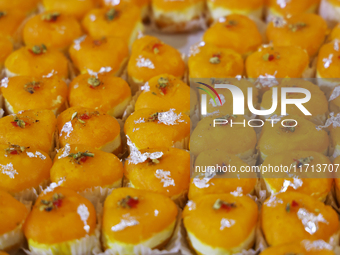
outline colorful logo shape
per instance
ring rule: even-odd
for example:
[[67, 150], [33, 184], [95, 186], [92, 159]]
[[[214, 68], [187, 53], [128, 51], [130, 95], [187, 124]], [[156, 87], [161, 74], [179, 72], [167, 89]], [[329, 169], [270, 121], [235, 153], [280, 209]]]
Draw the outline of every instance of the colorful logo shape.
[[[213, 92], [214, 92], [218, 99], [219, 99], [220, 105], [220, 106], [224, 105], [222, 103], [222, 101], [219, 95], [215, 89], [211, 86], [201, 82], [196, 82], [199, 84], [204, 86], [208, 88]], [[215, 98], [210, 91], [204, 88], [199, 87], [197, 88], [207, 93], [213, 100], [216, 106], [217, 106], [217, 104]]]

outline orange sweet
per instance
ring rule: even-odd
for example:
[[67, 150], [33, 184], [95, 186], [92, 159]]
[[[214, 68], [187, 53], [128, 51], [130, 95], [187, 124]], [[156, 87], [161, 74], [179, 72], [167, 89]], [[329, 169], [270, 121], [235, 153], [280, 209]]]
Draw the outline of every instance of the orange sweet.
[[49, 110], [27, 110], [19, 113], [6, 116], [0, 119], [0, 143], [5, 144], [9, 143], [41, 150], [47, 153], [54, 149], [54, 136], [56, 125], [56, 118], [53, 112]]
[[340, 67], [340, 44], [338, 41], [334, 41], [323, 45], [320, 49], [318, 57], [317, 68], [317, 77], [320, 78], [337, 78], [339, 77]]
[[52, 11], [48, 11], [32, 17], [25, 24], [23, 31], [23, 39], [25, 44], [30, 46], [43, 44], [49, 49], [55, 49], [64, 51], [71, 45], [74, 40], [82, 35], [82, 33], [80, 25], [74, 17], [65, 15], [58, 12]]
[[25, 18], [25, 13], [22, 11], [16, 9], [10, 10], [4, 9], [0, 7], [0, 28], [1, 26], [0, 34], [6, 37], [7, 37], [13, 41], [15, 41], [19, 26], [22, 23]]
[[161, 155], [161, 156], [154, 160], [148, 158], [143, 162], [142, 159], [135, 156], [130, 156], [124, 166], [124, 175], [128, 181], [128, 185], [136, 189], [149, 190], [162, 194], [171, 198], [174, 200], [187, 194], [189, 188], [190, 174], [190, 155], [187, 151], [175, 148], [158, 148], [156, 149], [149, 149], [141, 150], [141, 154], [148, 153], [155, 153]]
[[6, 73], [8, 77], [20, 75], [21, 76], [27, 75], [30, 76], [47, 76], [55, 74], [64, 79], [68, 78], [68, 61], [66, 57], [60, 52], [56, 50], [46, 48], [46, 46], [42, 45], [35, 45], [33, 46], [26, 46], [19, 49], [15, 51], [9, 55], [5, 62]]
[[265, 0], [267, 1], [267, 5], [271, 14], [275, 16], [281, 16], [285, 17], [303, 13], [314, 13], [317, 11], [320, 1], [321, 0], [309, 0], [289, 1], [285, 0], [281, 1], [275, 0]]
[[[58, 245], [62, 246], [63, 243], [71, 241], [75, 241], [85, 237], [87, 235], [93, 235], [96, 227], [96, 214], [95, 209], [91, 202], [86, 199], [75, 192], [69, 189], [61, 187], [57, 187], [53, 191], [41, 194], [35, 204], [24, 225], [24, 232], [29, 244], [31, 248], [45, 246], [47, 250], [49, 246]], [[79, 214], [79, 207], [87, 211], [85, 223], [83, 219], [84, 217]], [[50, 201], [55, 201], [52, 206], [47, 205], [45, 204]], [[71, 250], [67, 250], [64, 254], [70, 254]], [[69, 231], [64, 231], [66, 227]]]
[[69, 87], [69, 101], [70, 107], [78, 106], [102, 111], [114, 117], [118, 117], [122, 116], [131, 99], [131, 90], [126, 81], [119, 77], [116, 77], [111, 74], [98, 74], [97, 77], [86, 73], [87, 74], [81, 74], [72, 81]]
[[85, 14], [95, 7], [96, 5], [96, 0], [42, 0], [43, 5], [46, 11], [54, 11], [62, 13], [62, 14], [71, 15], [78, 19], [79, 20], [83, 18]]
[[192, 53], [188, 60], [189, 74], [189, 78], [206, 78], [210, 77], [219, 78], [233, 78], [239, 75], [243, 75], [244, 71], [244, 62], [242, 56], [233, 50], [219, 47], [212, 44], [206, 44], [195, 47], [192, 51]]
[[100, 72], [102, 68], [107, 69], [115, 75], [119, 76], [123, 70], [124, 66], [127, 61], [129, 54], [128, 45], [122, 39], [113, 37], [107, 38], [97, 39], [99, 40], [94, 39], [89, 36], [84, 36], [74, 41], [73, 45], [69, 48], [69, 53], [74, 65], [82, 74], [88, 72], [88, 70], [95, 72]]
[[266, 35], [267, 33], [268, 40], [272, 42], [274, 46], [287, 46], [294, 45], [298, 46], [307, 51], [310, 57], [312, 57], [316, 55], [320, 47], [325, 40], [326, 35], [327, 31], [327, 25], [325, 21], [319, 16], [315, 14], [302, 13], [297, 15], [292, 16], [286, 19], [283, 25], [275, 25], [274, 22], [270, 22], [267, 28]]
[[112, 152], [119, 153], [121, 145], [120, 128], [118, 121], [113, 117], [107, 114], [90, 108], [73, 107], [66, 110], [59, 115], [57, 121], [57, 126], [59, 133], [59, 139], [60, 147], [63, 147], [67, 144], [81, 144], [88, 145], [107, 152]]
[[8, 113], [12, 114], [24, 110], [42, 109], [51, 110], [56, 114], [65, 109], [65, 103], [67, 96], [67, 86], [65, 82], [57, 76], [52, 76], [48, 78], [44, 78], [28, 76], [16, 76], [8, 79], [8, 81], [2, 83], [2, 93], [5, 100], [5, 108]]
[[0, 71], [3, 67], [4, 65], [4, 63], [6, 59], [10, 54], [12, 52], [13, 48], [12, 42], [7, 37], [0, 35]]
[[16, 145], [7, 144], [9, 145], [0, 145], [0, 189], [1, 189], [13, 194], [33, 188], [37, 189], [40, 185], [49, 180], [50, 174], [50, 169], [52, 166], [52, 161], [46, 152], [32, 148]]
[[148, 108], [142, 109], [135, 112], [127, 118], [124, 127], [124, 131], [131, 141], [139, 150], [148, 148], [167, 147], [173, 147], [177, 142], [181, 143], [180, 147], [186, 147], [185, 139], [189, 138], [190, 130], [190, 118], [186, 115], [179, 112], [173, 109], [169, 111], [159, 111]]
[[261, 45], [262, 41], [262, 37], [254, 21], [246, 16], [237, 14], [232, 14], [214, 24], [207, 30], [203, 36], [203, 41], [210, 44], [213, 44], [219, 47], [232, 49], [244, 56], [246, 56], [255, 51]]
[[246, 69], [248, 78], [257, 78], [261, 76], [270, 75], [274, 75], [278, 78], [287, 78], [285, 77], [299, 78], [303, 76], [304, 72], [309, 66], [309, 57], [306, 51], [296, 46], [269, 46], [261, 47], [260, 49], [249, 56], [246, 61]]
[[131, 45], [137, 36], [138, 32], [142, 31], [143, 27], [141, 23], [141, 17], [139, 8], [131, 4], [121, 5], [117, 6], [98, 9], [94, 9], [87, 13], [82, 21], [82, 25], [86, 33], [96, 39], [100, 39], [104, 37], [117, 37], [123, 40], [126, 44]]
[[69, 188], [78, 191], [82, 191], [97, 187], [107, 188], [105, 187], [112, 188], [121, 187], [123, 175], [123, 166], [120, 160], [115, 155], [95, 149], [92, 147], [85, 145], [77, 145], [73, 145], [67, 146], [60, 150], [58, 152], [55, 158], [53, 166], [51, 169], [51, 181], [58, 183], [59, 180], [65, 178], [61, 185], [63, 187]]

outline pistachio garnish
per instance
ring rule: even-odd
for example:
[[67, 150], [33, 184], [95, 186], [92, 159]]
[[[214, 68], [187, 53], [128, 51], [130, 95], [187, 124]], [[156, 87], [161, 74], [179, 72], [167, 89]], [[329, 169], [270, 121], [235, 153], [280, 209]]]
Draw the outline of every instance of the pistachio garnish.
[[210, 58], [209, 62], [212, 64], [218, 64], [222, 61], [219, 60], [221, 59], [217, 57], [213, 57], [211, 58]]
[[44, 199], [40, 201], [40, 203], [39, 207], [40, 211], [44, 211], [42, 210], [49, 212], [62, 206], [62, 199], [65, 197], [61, 194], [55, 193], [52, 198], [52, 200], [44, 200]]
[[151, 114], [148, 119], [149, 122], [158, 121], [158, 112]]
[[111, 9], [107, 11], [105, 15], [107, 20], [110, 21], [112, 21], [118, 14], [118, 13], [115, 9], [111, 8]]
[[147, 165], [153, 165], [161, 163], [160, 162], [161, 157], [159, 158], [152, 159], [148, 158], [147, 161]]
[[160, 52], [159, 47], [163, 45], [160, 43], [155, 43], [152, 48], [153, 52], [155, 53], [153, 54], [158, 54]]
[[285, 211], [289, 213], [293, 207], [294, 208], [295, 208], [299, 206], [299, 204], [294, 200], [293, 199], [291, 203], [287, 203]]
[[295, 132], [296, 127], [292, 126], [296, 123], [293, 121], [286, 121], [285, 124], [289, 126], [283, 127], [280, 128], [287, 133], [291, 132]]
[[217, 199], [214, 204], [213, 207], [213, 209], [218, 210], [222, 208], [223, 209], [227, 209], [225, 210], [229, 211], [233, 208], [236, 208], [236, 204], [234, 203], [229, 203], [224, 201], [220, 199]]
[[87, 120], [91, 118], [93, 116], [98, 116], [100, 113], [97, 111], [93, 111], [95, 112], [88, 113], [84, 113], [80, 115], [79, 114], [78, 112], [74, 112], [71, 117], [71, 121], [75, 119], [81, 123], [83, 124], [87, 123], [84, 121]]
[[288, 26], [291, 31], [294, 32], [295, 32], [302, 29], [303, 28], [307, 26], [307, 24], [303, 22], [299, 22], [294, 24], [289, 24], [289, 26]]
[[76, 117], [78, 113], [76, 112], [74, 112], [71, 117], [71, 121], [72, 120]]
[[274, 54], [271, 54], [267, 53], [265, 54], [264, 54], [262, 58], [264, 59], [262, 60], [268, 61], [272, 61], [276, 59], [280, 59], [280, 55], [278, 53]]
[[295, 160], [297, 159], [294, 159], [294, 163], [292, 163], [292, 166], [296, 166], [297, 168], [301, 168], [306, 164], [307, 164], [311, 163], [314, 159], [314, 157], [313, 156], [309, 156], [309, 157], [302, 158]]
[[118, 202], [118, 206], [124, 208], [128, 208], [128, 209], [132, 208], [136, 208], [136, 207], [139, 202], [139, 201], [138, 197], [132, 197], [128, 195], [129, 196], [127, 196], [119, 201]]
[[226, 27], [230, 28], [231, 27], [236, 26], [238, 24], [237, 21], [233, 20], [229, 20], [227, 23]]
[[0, 18], [6, 15], [7, 13], [8, 12], [2, 11], [0, 11]]
[[70, 161], [74, 163], [79, 164], [86, 162], [87, 158], [90, 157], [94, 157], [94, 153], [88, 152], [90, 151], [84, 151], [86, 152], [82, 152], [72, 153], [67, 156], [71, 158], [71, 160]]
[[40, 82], [35, 81], [31, 81], [33, 82], [30, 82], [24, 85], [24, 89], [31, 94], [35, 93], [36, 90], [40, 88]]
[[16, 127], [25, 128], [28, 123], [27, 123], [23, 120], [19, 118], [16, 116], [14, 117], [14, 121], [11, 122], [12, 125]]
[[39, 55], [45, 53], [47, 50], [46, 46], [43, 44], [39, 45], [36, 45], [34, 46], [30, 49], [28, 50], [32, 53], [36, 55]]
[[43, 15], [42, 14], [42, 18], [41, 16], [42, 20], [51, 22], [55, 22], [58, 18], [60, 15], [60, 13], [58, 12], [54, 12], [52, 13], [47, 13]]
[[169, 85], [169, 79], [166, 77], [162, 77], [158, 79], [158, 83], [157, 87], [160, 91], [161, 96], [162, 95], [165, 95], [167, 92], [167, 88]]
[[87, 81], [91, 88], [93, 88], [98, 87], [101, 83], [101, 81], [96, 77], [92, 77], [88, 78], [88, 81]]
[[14, 155], [19, 154], [23, 152], [30, 147], [18, 146], [20, 145], [9, 144], [9, 147], [5, 149], [5, 151], [6, 153]]

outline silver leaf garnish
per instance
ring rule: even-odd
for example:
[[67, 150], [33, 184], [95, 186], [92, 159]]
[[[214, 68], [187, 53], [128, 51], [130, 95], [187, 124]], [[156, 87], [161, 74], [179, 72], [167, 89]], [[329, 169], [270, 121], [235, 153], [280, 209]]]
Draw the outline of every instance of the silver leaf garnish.
[[319, 228], [319, 223], [323, 223], [328, 224], [328, 223], [323, 217], [321, 213], [320, 213], [317, 215], [314, 214], [303, 208], [300, 208], [297, 213], [298, 218], [300, 219], [305, 229], [305, 231], [312, 235], [317, 232], [317, 231]]

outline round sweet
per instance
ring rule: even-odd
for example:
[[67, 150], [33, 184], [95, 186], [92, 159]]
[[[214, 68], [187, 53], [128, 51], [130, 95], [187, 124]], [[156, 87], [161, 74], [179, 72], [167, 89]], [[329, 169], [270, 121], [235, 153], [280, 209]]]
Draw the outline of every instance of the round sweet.
[[[184, 196], [188, 193], [190, 178], [190, 155], [187, 151], [175, 148], [159, 148], [155, 149], [146, 149], [141, 151], [141, 155], [131, 154], [124, 166], [124, 175], [128, 181], [128, 186], [138, 189], [154, 191], [169, 197], [174, 200]], [[145, 159], [143, 155], [147, 155], [150, 154], [158, 156], [156, 159], [147, 158]]]
[[163, 195], [148, 191], [129, 188], [114, 189], [111, 194], [107, 198], [104, 205], [103, 216], [103, 226], [102, 230], [103, 240], [103, 245], [105, 249], [120, 247], [125, 254], [133, 254], [134, 246], [141, 244], [150, 248], [164, 247], [171, 237], [175, 227], [178, 211], [176, 205], [170, 199]]
[[[291, 104], [287, 105], [286, 108], [287, 114], [292, 115], [296, 115], [302, 117], [309, 120], [318, 125], [322, 125], [325, 123], [328, 111], [328, 102], [326, 97], [323, 91], [316, 85], [308, 81], [301, 79], [283, 79], [278, 87], [278, 105], [276, 109], [273, 114], [274, 115], [280, 116], [281, 110], [281, 88], [289, 87], [293, 88], [297, 87], [307, 89], [311, 94], [311, 98], [308, 102], [303, 104], [306, 109], [312, 114], [308, 116], [306, 115], [295, 105]], [[273, 87], [271, 87], [269, 91], [265, 92], [262, 98], [261, 109], [270, 109], [272, 106], [272, 101]], [[287, 99], [293, 99], [304, 98], [306, 94], [300, 93], [287, 93]]]
[[[207, 93], [200, 89], [198, 91], [201, 96], [206, 95], [208, 100], [206, 108], [208, 114], [216, 114], [217, 112], [221, 115], [227, 115], [233, 112], [233, 104], [230, 102], [233, 102], [233, 95], [229, 89], [222, 88], [220, 89], [216, 88], [215, 90], [219, 95], [221, 101], [220, 103], [219, 98], [215, 97], [214, 96], [215, 102]], [[214, 79], [208, 80], [204, 79], [199, 79], [199, 81], [211, 86], [214, 87], [215, 84], [229, 84], [235, 86], [240, 89], [246, 98], [248, 94], [248, 89], [251, 88], [252, 90], [252, 101], [255, 108], [259, 105], [259, 93], [258, 89], [254, 85], [254, 84], [249, 81], [245, 79], [239, 79], [232, 78], [228, 79]], [[246, 116], [253, 116], [249, 109], [247, 100], [244, 100], [244, 107]], [[205, 86], [200, 85], [200, 88], [205, 88]], [[198, 81], [198, 79], [196, 79], [192, 81]], [[220, 105], [222, 101], [222, 106]]]
[[83, 18], [86, 13], [87, 13], [96, 6], [96, 0], [43, 0], [42, 2], [44, 7], [46, 11], [54, 11], [59, 12], [66, 15], [71, 15], [78, 19], [79, 20]]
[[[9, 56], [13, 49], [13, 45], [11, 41], [6, 37], [2, 35], [0, 35], [0, 71], [3, 68], [5, 60]], [[1, 21], [1, 17], [0, 19]]]
[[162, 74], [154, 77], [149, 80], [143, 91], [138, 98], [135, 104], [135, 111], [145, 108], [150, 108], [154, 109], [158, 111], [164, 110], [168, 111], [173, 108], [185, 114], [189, 115], [191, 107], [194, 107], [197, 103], [197, 97], [189, 86], [181, 80], [171, 75], [166, 74]]
[[19, 49], [15, 51], [9, 55], [5, 62], [6, 73], [8, 77], [17, 76], [49, 76], [55, 74], [64, 79], [68, 79], [68, 61], [66, 57], [60, 52], [56, 50], [48, 49], [43, 45], [36, 45], [34, 46], [26, 46]]
[[226, 78], [230, 77], [233, 78], [239, 75], [243, 75], [244, 71], [244, 62], [242, 56], [233, 50], [229, 49], [222, 48], [211, 44], [207, 44], [203, 43], [193, 49], [192, 48], [192, 53], [188, 60], [189, 76], [191, 78], [205, 78], [209, 77], [220, 78]]
[[55, 11], [48, 11], [34, 16], [28, 20], [25, 24], [23, 28], [23, 39], [25, 44], [31, 46], [44, 44], [48, 49], [53, 49], [65, 51], [71, 45], [74, 40], [82, 35], [81, 27], [77, 20], [74, 17], [65, 15]]
[[8, 81], [3, 81], [1, 88], [3, 96], [5, 100], [5, 107], [8, 113], [12, 114], [24, 110], [42, 109], [51, 110], [56, 114], [65, 108], [65, 104], [68, 89], [66, 83], [56, 75], [47, 78], [43, 78], [28, 76], [17, 76], [9, 78]]
[[265, 0], [267, 1], [267, 5], [269, 9], [270, 14], [275, 16], [284, 17], [295, 15], [303, 13], [314, 13], [317, 11], [320, 1], [321, 0], [307, 0], [291, 1]]
[[88, 145], [109, 153], [114, 152], [115, 154], [120, 152], [121, 148], [120, 126], [117, 120], [113, 117], [105, 113], [89, 108], [75, 107], [71, 107], [60, 114], [57, 119], [57, 126], [59, 133], [59, 141], [60, 147], [64, 147], [67, 144], [81, 144]]
[[[61, 187], [57, 187], [52, 192], [43, 192], [38, 198], [24, 225], [24, 232], [27, 239], [30, 250], [36, 250], [41, 252], [45, 250], [62, 250], [64, 254], [71, 254], [72, 245], [75, 245], [75, 242], [87, 236], [93, 236], [96, 226], [96, 214], [95, 209], [91, 202], [86, 199], [75, 192], [69, 189]], [[91, 251], [84, 251], [84, 254]], [[64, 231], [66, 227], [68, 231]]]
[[119, 158], [112, 154], [98, 150], [86, 145], [67, 145], [60, 150], [59, 150], [55, 158], [53, 166], [50, 172], [52, 182], [58, 183], [59, 180], [64, 179], [61, 185], [63, 187], [69, 188], [76, 191], [82, 191], [96, 187], [107, 188], [114, 188], [121, 187], [123, 175], [123, 166]]
[[10, 145], [0, 145], [0, 189], [4, 190], [12, 194], [18, 193], [32, 188], [37, 188], [43, 183], [48, 181], [50, 176], [50, 169], [52, 166], [52, 161], [46, 152], [32, 148], [16, 145], [8, 144]]
[[82, 21], [82, 25], [86, 33], [87, 33], [95, 39], [99, 39], [105, 37], [115, 37], [119, 38], [127, 44], [131, 45], [136, 38], [138, 33], [142, 31], [143, 27], [141, 23], [141, 16], [139, 8], [131, 4], [121, 5], [117, 6], [98, 9], [94, 9], [87, 13]]
[[74, 41], [73, 45], [70, 47], [69, 52], [71, 58], [74, 65], [82, 74], [86, 73], [90, 70], [94, 72], [101, 72], [104, 67], [106, 72], [110, 72], [118, 77], [122, 72], [125, 64], [128, 58], [129, 54], [128, 46], [122, 39], [110, 37], [111, 38], [104, 38], [96, 40], [88, 36], [84, 36]]
[[[197, 157], [195, 161], [195, 171], [191, 180], [188, 197], [191, 200], [201, 197], [208, 194], [220, 194], [229, 193], [237, 195], [245, 195], [253, 193], [255, 186], [257, 182], [256, 175], [246, 174], [255, 178], [244, 178], [246, 173], [242, 174], [242, 178], [231, 178], [231, 176], [236, 177], [230, 173], [223, 172], [223, 167], [236, 167], [237, 171], [243, 167], [248, 167], [250, 166], [236, 156], [217, 149], [202, 152]], [[222, 170], [220, 171], [210, 172], [206, 170], [212, 166], [220, 166]]]
[[43, 151], [47, 153], [54, 149], [54, 136], [56, 124], [56, 118], [53, 112], [49, 110], [27, 110], [19, 113], [6, 116], [0, 119], [0, 144], [8, 144], [8, 143], [32, 148]]
[[[255, 239], [255, 230], [258, 217], [258, 209], [257, 205], [252, 199], [247, 196], [243, 196], [237, 197], [230, 194], [214, 194], [202, 196], [193, 201], [189, 201], [183, 212], [183, 222], [186, 229], [189, 241], [194, 250], [200, 254], [212, 254], [217, 251], [220, 254], [229, 254], [241, 252], [243, 250], [247, 250], [253, 246]], [[227, 236], [230, 238], [225, 238]]]
[[[261, 221], [262, 230], [269, 246], [278, 245], [291, 242], [301, 241], [306, 239], [311, 240], [318, 240], [320, 239], [328, 242], [332, 235], [333, 235], [337, 232], [339, 223], [337, 214], [332, 207], [325, 204], [307, 195], [291, 191], [278, 194], [277, 195], [267, 199], [262, 206]], [[294, 230], [294, 234], [292, 235], [292, 230]]]
[[[295, 150], [306, 150], [318, 152], [327, 155], [329, 143], [329, 138], [327, 132], [323, 130], [317, 130], [315, 124], [299, 116], [293, 115], [289, 115], [282, 118], [277, 122], [271, 121], [264, 124], [258, 145], [258, 147], [261, 153], [261, 158], [264, 160], [267, 156], [276, 154], [281, 152]], [[284, 125], [292, 127], [284, 127], [282, 124], [282, 120]], [[297, 122], [297, 126], [293, 127], [296, 123], [293, 120]]]
[[254, 21], [246, 16], [237, 14], [231, 14], [225, 18], [220, 20], [214, 24], [207, 30], [203, 36], [203, 41], [210, 44], [213, 44], [219, 47], [232, 49], [244, 56], [248, 55], [253, 52], [262, 44], [262, 37]]
[[293, 45], [298, 46], [307, 51], [310, 57], [312, 57], [316, 55], [320, 47], [324, 42], [327, 31], [327, 25], [325, 21], [319, 16], [315, 14], [307, 13], [304, 13], [296, 15], [287, 18], [283, 24], [276, 25], [274, 22], [270, 22], [267, 28], [266, 32], [268, 40], [272, 42], [274, 46], [289, 46]]
[[181, 79], [185, 73], [185, 64], [182, 58], [180, 53], [174, 48], [164, 43], [155, 37], [149, 36], [144, 36], [139, 39], [135, 41], [132, 48], [132, 52], [131, 57], [128, 64], [128, 74], [130, 78], [136, 83], [144, 83], [154, 77], [158, 75], [165, 74], [169, 74]]
[[91, 108], [102, 111], [114, 117], [118, 117], [122, 116], [127, 106], [131, 100], [131, 90], [126, 81], [119, 77], [116, 77], [111, 74], [98, 74], [97, 77], [86, 73], [80, 75], [73, 79], [69, 86], [69, 101], [70, 107], [80, 106], [79, 107]]
[[[321, 201], [325, 201], [326, 197], [331, 190], [332, 184], [333, 184], [332, 173], [326, 172], [318, 173], [320, 172], [311, 172], [317, 169], [319, 163], [328, 170], [331, 163], [328, 157], [316, 152], [310, 151], [288, 151], [268, 156], [261, 165], [270, 169], [270, 166], [285, 166], [291, 168], [290, 173], [293, 173], [294, 178], [290, 178], [289, 173], [263, 173], [262, 175], [268, 192], [272, 195], [279, 192], [294, 191], [308, 195]], [[278, 178], [271, 178], [276, 177]]]
[[299, 78], [303, 76], [304, 72], [309, 66], [309, 57], [306, 51], [296, 46], [266, 46], [261, 48], [249, 56], [246, 61], [246, 70], [248, 78], [257, 78], [261, 76], [272, 75], [278, 78], [287, 78], [285, 77]]
[[[4, 36], [13, 41], [16, 41], [13, 39], [17, 39], [16, 37], [18, 30], [19, 27], [24, 20], [25, 18], [25, 12], [16, 9], [10, 10], [4, 9], [0, 7], [0, 25], [1, 29], [0, 34]], [[3, 1], [0, 0], [2, 3]]]
[[176, 110], [172, 109], [169, 111], [159, 111], [149, 108], [137, 110], [127, 118], [124, 127], [124, 131], [131, 142], [138, 150], [149, 148], [168, 147], [173, 147], [176, 143], [180, 143], [179, 147], [186, 149], [186, 144], [185, 140], [190, 136], [190, 119], [187, 115], [183, 114]]
[[[231, 127], [232, 122], [242, 123], [247, 120], [242, 116], [227, 115], [225, 116], [212, 115], [204, 118], [198, 123], [191, 135], [190, 142], [190, 150], [193, 155], [197, 156], [202, 152], [213, 149], [217, 149], [226, 153], [235, 154], [242, 159], [248, 159], [254, 155], [257, 139], [255, 130], [247, 124], [245, 128], [243, 124], [235, 124]], [[223, 125], [216, 125], [214, 128], [213, 124], [215, 119], [223, 119], [226, 123]]]
[[281, 255], [294, 254], [315, 255], [335, 255], [335, 254], [332, 250], [332, 246], [329, 244], [321, 240], [311, 241], [305, 240], [301, 242], [296, 242], [288, 244], [284, 244], [270, 247], [261, 252], [260, 255]]
[[18, 10], [22, 11], [26, 13], [31, 13], [37, 10], [37, 6], [40, 1], [41, 0], [10, 0], [12, 1], [4, 0], [0, 0], [0, 10], [6, 10], [10, 11], [14, 10]]
[[[20, 202], [6, 192], [2, 190], [0, 190], [0, 238], [1, 240], [1, 236], [9, 232], [14, 230], [19, 227], [21, 229], [23, 223], [25, 219], [29, 212], [25, 205]], [[1, 249], [7, 248], [5, 247], [1, 247], [0, 245]]]
[[338, 78], [338, 74], [340, 71], [340, 54], [339, 49], [340, 45], [339, 41], [335, 41], [323, 45], [320, 49], [318, 57], [317, 66], [317, 77], [320, 78]]

